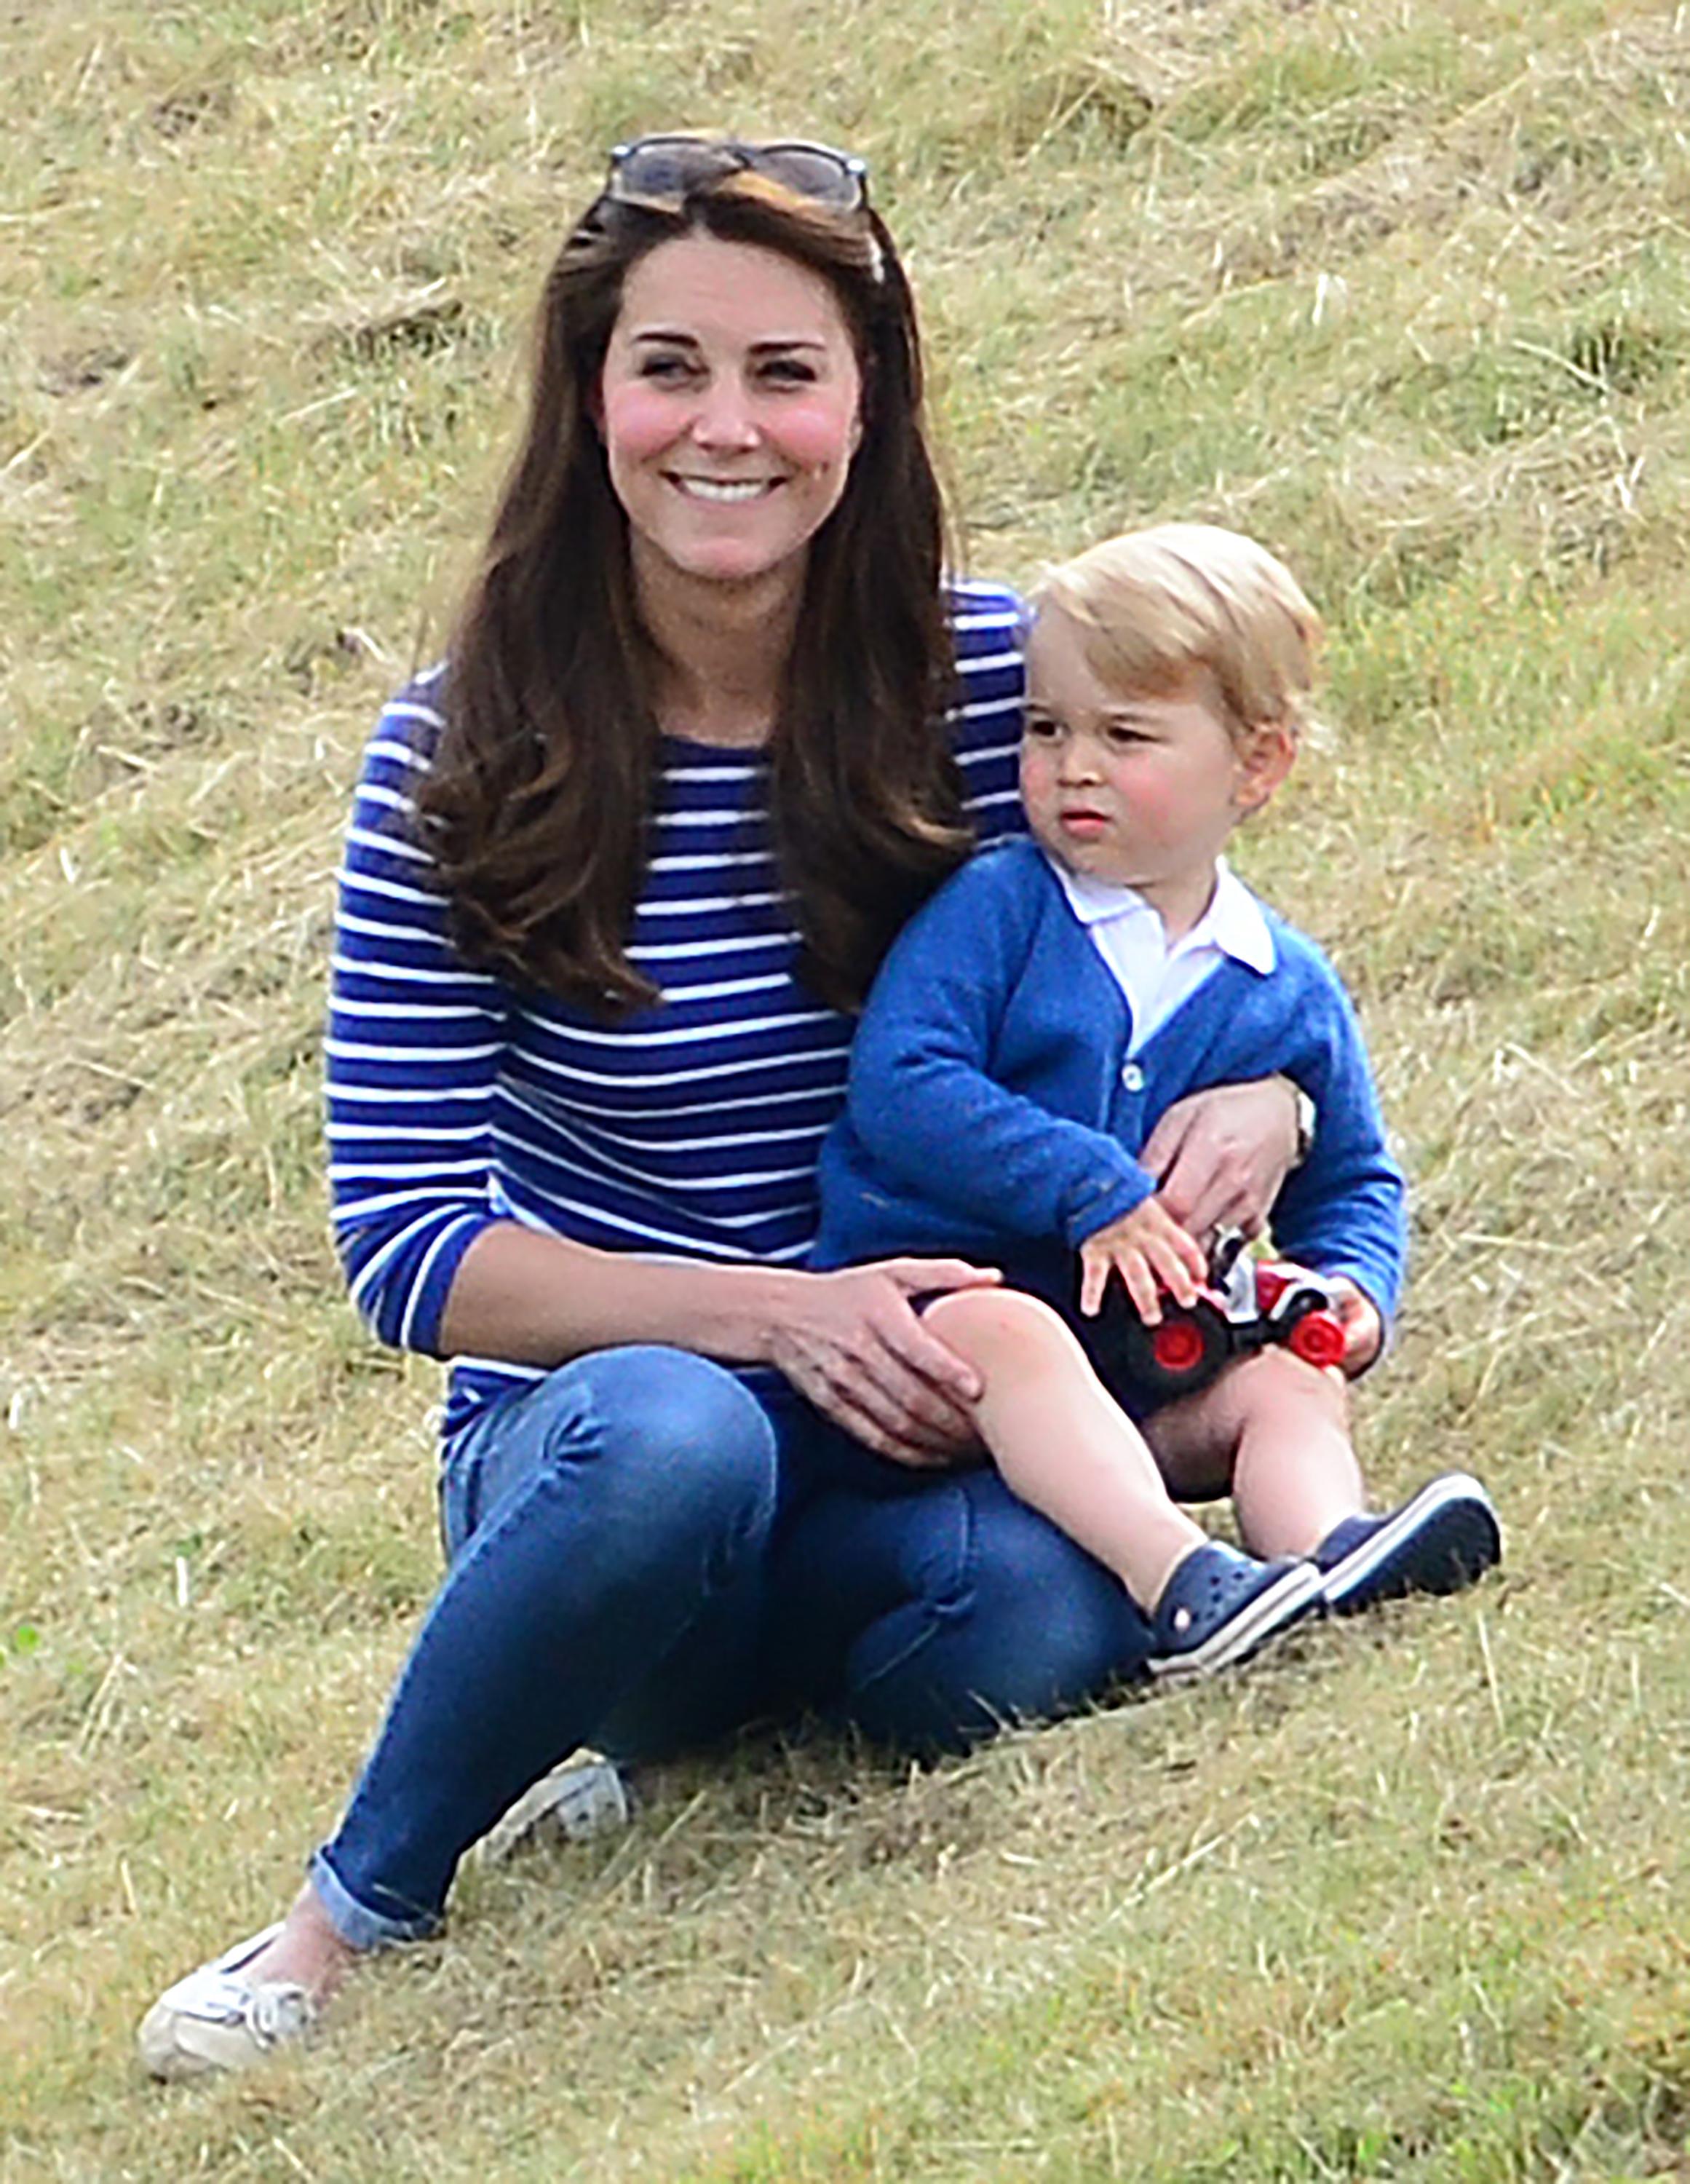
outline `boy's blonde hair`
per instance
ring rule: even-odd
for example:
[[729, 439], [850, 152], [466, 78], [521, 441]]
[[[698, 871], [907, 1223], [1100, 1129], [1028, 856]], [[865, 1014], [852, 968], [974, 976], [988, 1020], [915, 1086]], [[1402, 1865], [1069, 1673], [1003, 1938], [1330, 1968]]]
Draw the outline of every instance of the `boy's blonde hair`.
[[1102, 682], [1123, 688], [1143, 688], [1168, 681], [1195, 664], [1208, 667], [1219, 682], [1236, 734], [1259, 724], [1283, 723], [1295, 737], [1316, 729], [1310, 706], [1315, 654], [1322, 632], [1319, 616], [1287, 568], [1263, 546], [1242, 534], [1205, 523], [1170, 522], [1107, 539], [1047, 571], [1034, 595], [1035, 609], [1055, 606], [1076, 626], [1088, 666]]

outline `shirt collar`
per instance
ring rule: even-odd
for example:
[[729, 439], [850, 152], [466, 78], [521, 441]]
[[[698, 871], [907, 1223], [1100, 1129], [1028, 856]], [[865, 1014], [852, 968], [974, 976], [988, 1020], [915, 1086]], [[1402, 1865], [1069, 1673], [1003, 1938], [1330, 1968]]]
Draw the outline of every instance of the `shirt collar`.
[[[1272, 935], [1261, 906], [1223, 859], [1217, 860], [1215, 890], [1207, 911], [1176, 946], [1181, 953], [1208, 944], [1264, 976], [1275, 968], [1276, 953]], [[1079, 922], [1088, 928], [1110, 919], [1136, 916], [1159, 919], [1152, 905], [1131, 887], [1073, 872], [1048, 859]]]

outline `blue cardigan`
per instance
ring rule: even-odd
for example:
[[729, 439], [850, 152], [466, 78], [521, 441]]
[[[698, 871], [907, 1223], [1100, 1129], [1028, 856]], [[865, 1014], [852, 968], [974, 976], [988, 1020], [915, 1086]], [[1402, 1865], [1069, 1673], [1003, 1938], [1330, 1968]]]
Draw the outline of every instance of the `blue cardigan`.
[[993, 1265], [1074, 1318], [1076, 1246], [1153, 1193], [1156, 1181], [1136, 1157], [1164, 1111], [1187, 1093], [1281, 1072], [1309, 1093], [1319, 1118], [1309, 1159], [1287, 1178], [1270, 1213], [1276, 1248], [1312, 1270], [1353, 1278], [1390, 1320], [1399, 1298], [1405, 1252], [1404, 1179], [1388, 1152], [1359, 1027], [1338, 978], [1317, 946], [1265, 906], [1276, 961], [1265, 975], [1228, 957], [1130, 1061], [1127, 1000], [1037, 846], [1023, 838], [982, 850], [906, 927], [882, 966], [851, 1049], [847, 1112], [826, 1140], [820, 1159], [821, 1228], [814, 1264], [829, 1268], [896, 1254], [959, 1255]]

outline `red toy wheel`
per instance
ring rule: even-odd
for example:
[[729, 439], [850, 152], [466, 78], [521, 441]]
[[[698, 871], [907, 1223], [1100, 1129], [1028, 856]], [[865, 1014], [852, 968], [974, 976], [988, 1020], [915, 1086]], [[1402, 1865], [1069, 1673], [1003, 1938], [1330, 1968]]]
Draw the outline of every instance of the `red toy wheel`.
[[1336, 1314], [1323, 1309], [1309, 1312], [1298, 1321], [1288, 1338], [1287, 1346], [1293, 1354], [1317, 1368], [1342, 1365], [1347, 1347], [1344, 1327]]
[[1158, 1403], [1174, 1400], [1208, 1384], [1231, 1354], [1229, 1329], [1220, 1313], [1205, 1299], [1188, 1312], [1166, 1303], [1166, 1317], [1152, 1328], [1142, 1323], [1122, 1290], [1107, 1302], [1088, 1348], [1107, 1385], [1126, 1400], [1130, 1407], [1147, 1396]]
[[1203, 1330], [1195, 1320], [1188, 1318], [1167, 1318], [1152, 1329], [1151, 1352], [1154, 1363], [1165, 1373], [1180, 1375], [1189, 1373], [1203, 1364], [1209, 1347]]

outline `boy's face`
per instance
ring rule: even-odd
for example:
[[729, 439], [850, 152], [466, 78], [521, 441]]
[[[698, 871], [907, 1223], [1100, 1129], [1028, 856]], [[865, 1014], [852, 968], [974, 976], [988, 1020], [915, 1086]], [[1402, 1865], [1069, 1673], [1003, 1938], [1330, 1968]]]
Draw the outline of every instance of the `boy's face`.
[[1035, 838], [1060, 863], [1076, 872], [1135, 888], [1164, 912], [1193, 919], [1207, 906], [1217, 857], [1237, 821], [1264, 803], [1290, 766], [1293, 743], [1283, 728], [1251, 728], [1235, 743], [1218, 683], [1210, 671], [1196, 664], [1172, 681], [1148, 688], [1120, 688], [1103, 682], [1085, 658], [1079, 632], [1060, 610], [1046, 608], [1035, 623], [1028, 645], [1029, 697], [1020, 760], [1021, 796]]

